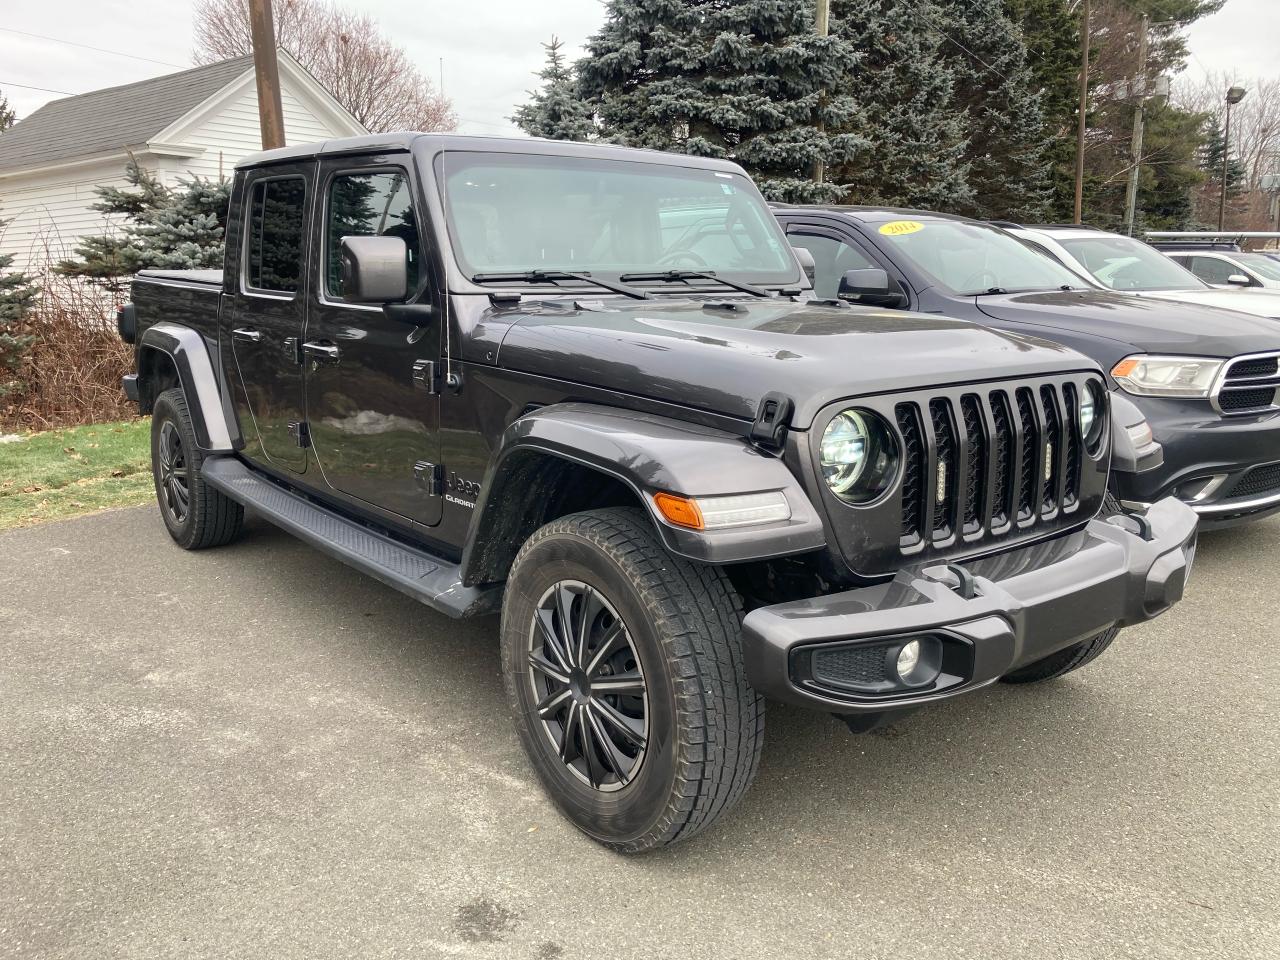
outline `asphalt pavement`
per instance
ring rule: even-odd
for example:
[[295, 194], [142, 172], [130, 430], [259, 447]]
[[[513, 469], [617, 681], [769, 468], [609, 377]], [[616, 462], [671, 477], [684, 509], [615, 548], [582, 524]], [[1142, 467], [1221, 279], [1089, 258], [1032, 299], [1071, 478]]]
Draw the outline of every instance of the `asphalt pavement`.
[[771, 705], [761, 775], [739, 809], [697, 839], [650, 856], [626, 859], [598, 847], [562, 820], [541, 793], [508, 725], [496, 655], [496, 620], [456, 624], [255, 521], [239, 544], [198, 554], [176, 549], [150, 506], [0, 534], [0, 957], [99, 958], [618, 958], [1274, 958], [1280, 955], [1280, 651], [1277, 637], [1280, 519], [1203, 538], [1189, 599], [1162, 619], [1124, 632], [1110, 651], [1083, 671], [1048, 685], [996, 688], [912, 716], [877, 734], [854, 737], [828, 716]]

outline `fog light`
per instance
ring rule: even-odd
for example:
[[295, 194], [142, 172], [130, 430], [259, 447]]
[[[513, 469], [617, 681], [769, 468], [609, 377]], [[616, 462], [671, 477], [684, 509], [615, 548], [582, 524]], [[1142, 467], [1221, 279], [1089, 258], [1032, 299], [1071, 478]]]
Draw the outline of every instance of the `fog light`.
[[921, 646], [919, 640], [911, 640], [902, 647], [898, 654], [896, 661], [896, 669], [899, 677], [906, 682], [919, 663]]

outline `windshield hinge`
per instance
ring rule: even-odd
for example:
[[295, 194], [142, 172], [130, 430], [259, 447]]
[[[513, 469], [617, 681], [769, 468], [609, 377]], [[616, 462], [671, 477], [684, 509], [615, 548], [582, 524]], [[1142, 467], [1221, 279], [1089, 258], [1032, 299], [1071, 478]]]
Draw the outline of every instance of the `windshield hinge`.
[[753, 444], [770, 452], [780, 452], [784, 445], [790, 418], [794, 408], [794, 404], [790, 396], [777, 392], [769, 392], [761, 400], [750, 431], [750, 439]]

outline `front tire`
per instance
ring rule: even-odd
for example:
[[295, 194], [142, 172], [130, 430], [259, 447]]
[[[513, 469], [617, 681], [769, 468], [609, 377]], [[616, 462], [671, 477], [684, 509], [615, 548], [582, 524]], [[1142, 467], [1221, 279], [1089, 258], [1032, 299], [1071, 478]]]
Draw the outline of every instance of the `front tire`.
[[161, 392], [154, 404], [152, 414], [152, 464], [158, 504], [162, 518], [170, 535], [178, 545], [188, 550], [201, 549], [226, 544], [237, 536], [243, 524], [243, 507], [205, 483], [199, 471], [203, 456], [197, 446], [190, 415], [183, 391], [178, 387]]
[[621, 852], [641, 852], [687, 838], [715, 821], [740, 799], [756, 772], [763, 740], [764, 701], [746, 683], [740, 640], [741, 604], [725, 574], [719, 568], [691, 563], [665, 552], [645, 514], [633, 509], [604, 509], [569, 515], [540, 528], [520, 549], [508, 581], [501, 626], [503, 675], [517, 733], [545, 789], [569, 821], [600, 842]]
[[1001, 677], [1002, 682], [1014, 684], [1034, 683], [1054, 679], [1079, 669], [1098, 657], [1109, 647], [1119, 632], [1119, 628], [1114, 626], [1091, 637]]

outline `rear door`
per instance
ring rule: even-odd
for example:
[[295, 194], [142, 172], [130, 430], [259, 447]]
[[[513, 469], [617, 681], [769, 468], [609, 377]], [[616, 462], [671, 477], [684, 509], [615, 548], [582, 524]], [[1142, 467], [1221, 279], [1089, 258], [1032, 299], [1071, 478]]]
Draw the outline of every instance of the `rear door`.
[[319, 170], [319, 203], [312, 238], [316, 251], [308, 284], [309, 314], [303, 346], [308, 420], [316, 459], [329, 488], [351, 500], [428, 526], [440, 522], [443, 491], [433, 491], [431, 477], [439, 462], [440, 397], [431, 374], [440, 367], [440, 317], [421, 326], [390, 319], [380, 306], [350, 302], [344, 297], [339, 256], [343, 236], [394, 235], [406, 241], [410, 302], [438, 304], [439, 294], [426, 269], [423, 242], [429, 231], [420, 231], [422, 205], [408, 155], [334, 158], [321, 163]]
[[223, 308], [228, 319], [223, 329], [229, 340], [234, 372], [232, 379], [234, 399], [245, 440], [244, 456], [266, 465], [296, 473], [305, 472], [307, 459], [299, 344], [306, 315], [306, 298], [303, 291], [306, 258], [308, 217], [314, 186], [314, 163], [275, 166], [249, 171], [240, 195], [243, 220], [237, 225], [236, 280]]

